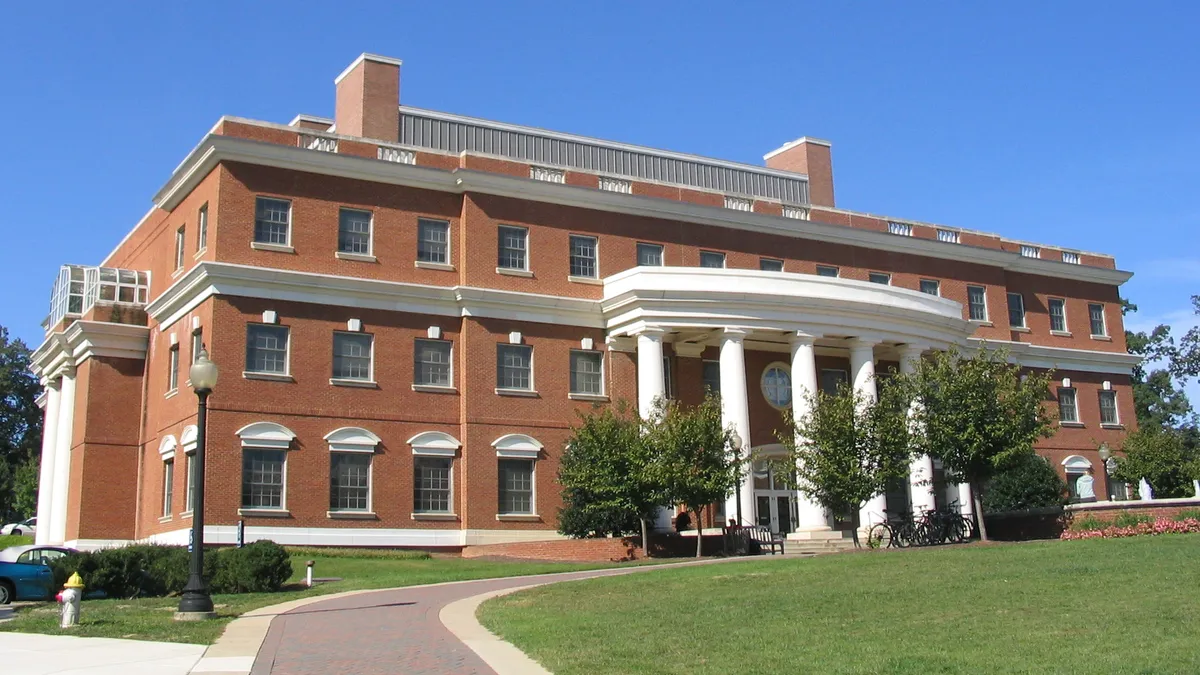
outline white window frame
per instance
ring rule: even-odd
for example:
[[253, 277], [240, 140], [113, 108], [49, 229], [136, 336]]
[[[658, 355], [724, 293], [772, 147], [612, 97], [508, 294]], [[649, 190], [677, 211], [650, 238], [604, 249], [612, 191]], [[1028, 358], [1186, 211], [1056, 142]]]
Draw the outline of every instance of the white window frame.
[[[568, 379], [569, 398], [575, 400], [603, 400], [607, 398], [606, 383], [606, 366], [604, 352], [600, 350], [576, 349], [569, 350]], [[599, 374], [600, 389], [598, 393], [576, 391], [571, 385], [575, 378], [574, 359], [575, 354], [585, 354], [598, 356], [599, 362]]]
[[[426, 338], [414, 338], [413, 361], [414, 367], [412, 389], [416, 391], [450, 391], [455, 389], [454, 354], [454, 345], [452, 340], [446, 339]], [[419, 364], [418, 358], [419, 346], [423, 342], [446, 344], [448, 348], [448, 361], [449, 369], [448, 384], [444, 385], [418, 382]]]
[[[1115, 390], [1107, 390], [1101, 389], [1098, 393], [1098, 403], [1100, 414], [1100, 423], [1102, 427], [1120, 427], [1121, 423], [1117, 393]], [[1110, 421], [1104, 421], [1104, 410], [1103, 401], [1106, 396], [1111, 397], [1112, 401], [1113, 419]]]
[[[574, 234], [569, 234], [568, 241], [569, 250], [568, 253], [568, 280], [594, 281], [600, 279], [599, 242], [598, 237], [590, 235]], [[592, 260], [593, 268], [593, 275], [588, 275], [576, 274], [574, 268], [575, 248], [575, 240], [590, 240], [593, 254]]]
[[[375, 372], [374, 368], [375, 362], [374, 335], [361, 331], [354, 331], [334, 330], [331, 340], [331, 369], [330, 384], [339, 385], [364, 386], [375, 386]], [[336, 366], [338, 354], [337, 347], [337, 340], [339, 336], [363, 336], [367, 338], [369, 343], [368, 368], [367, 378], [346, 377], [339, 375], [336, 371]]]
[[186, 235], [186, 224], [182, 224], [176, 229], [175, 238], [175, 272], [179, 272], [183, 269], [185, 261]]
[[185, 498], [184, 509], [180, 516], [187, 517], [192, 513], [195, 495], [193, 482], [197, 444], [197, 427], [193, 425], [187, 425], [179, 438], [185, 454]]
[[662, 244], [658, 244], [646, 242], [637, 242], [635, 253], [636, 258], [635, 260], [636, 266], [643, 266], [641, 262], [641, 251], [642, 247], [651, 248], [657, 248], [659, 264], [655, 265], [644, 265], [647, 266], [664, 266], [665, 262], [665, 248]]
[[[453, 269], [453, 254], [451, 225], [448, 220], [422, 217], [418, 218], [416, 258], [415, 266], [436, 269]], [[445, 229], [445, 260], [441, 262], [422, 260], [420, 256], [423, 241], [421, 237], [422, 227], [436, 225]], [[528, 248], [528, 241], [525, 246]]]
[[[277, 423], [261, 421], [246, 425], [234, 433], [240, 438], [242, 454], [239, 458], [239, 477], [238, 514], [253, 516], [289, 516], [287, 497], [288, 493], [288, 456], [296, 436], [290, 429]], [[245, 454], [248, 451], [282, 451], [280, 507], [248, 507], [241, 504], [245, 483]]]
[[[769, 364], [764, 368], [760, 376], [760, 392], [766, 402], [773, 408], [777, 410], [786, 410], [791, 408], [792, 402], [792, 397], [795, 392], [795, 387], [791, 378], [792, 376], [790, 366], [783, 362], [777, 361]], [[774, 370], [780, 370], [788, 376], [789, 390], [788, 401], [782, 404], [778, 404], [769, 397], [767, 393], [767, 374]]]
[[[1058, 403], [1059, 413], [1059, 424], [1067, 426], [1082, 426], [1079, 415], [1078, 392], [1076, 388], [1072, 387], [1060, 387], [1056, 391], [1056, 398]], [[1061, 393], [1065, 391], [1071, 391], [1072, 404], [1070, 410], [1072, 411], [1073, 419], [1063, 419], [1062, 413], [1063, 409]]]
[[[919, 280], [918, 291], [937, 297], [940, 297], [940, 280], [923, 278]], [[927, 283], [933, 285], [933, 293], [926, 292], [923, 287]]]
[[707, 383], [704, 377], [704, 369], [709, 364], [717, 365], [717, 388], [713, 393], [720, 393], [720, 379], [719, 360], [711, 359], [704, 359], [702, 362], [701, 378], [702, 382], [702, 386], [706, 387], [706, 394], [707, 392]]
[[180, 347], [177, 342], [169, 347], [169, 356], [168, 389], [167, 393], [172, 394], [178, 390], [179, 380], [180, 356]]
[[[161, 507], [160, 522], [164, 522], [171, 519], [173, 514], [174, 481], [173, 468], [174, 459], [177, 453], [178, 444], [174, 435], [166, 435], [162, 440], [159, 447], [160, 459], [163, 465], [163, 475], [160, 487], [160, 503]], [[172, 467], [172, 479], [170, 487], [170, 501], [167, 496], [167, 485], [166, 475], [168, 462]]]
[[[248, 378], [271, 379], [281, 379], [290, 380], [290, 357], [291, 353], [290, 344], [292, 335], [290, 327], [276, 323], [248, 322], [245, 341], [246, 350], [243, 376]], [[283, 329], [287, 338], [285, 346], [284, 362], [285, 370], [281, 373], [270, 371], [262, 371], [250, 370], [249, 351], [249, 334], [252, 326], [264, 326]]]
[[[373, 482], [374, 474], [374, 458], [381, 440], [377, 435], [362, 427], [342, 427], [332, 431], [324, 436], [330, 455], [329, 459], [330, 485], [329, 506], [327, 517], [349, 516], [370, 517], [374, 515], [373, 500], [375, 494]], [[367, 505], [365, 509], [352, 509], [334, 508], [333, 457], [338, 454], [349, 455], [364, 455], [368, 456], [367, 475]]]
[[[531, 259], [529, 228], [520, 226], [510, 225], [497, 225], [497, 272], [502, 274], [509, 273], [529, 273], [531, 264]], [[509, 267], [500, 265], [500, 253], [504, 248], [501, 243], [502, 236], [505, 230], [518, 231], [522, 233], [524, 244], [523, 267]]]
[[706, 255], [713, 256], [720, 256], [721, 262], [719, 269], [725, 269], [727, 262], [727, 255], [723, 252], [708, 250], [700, 250], [699, 266], [702, 268], [707, 268], [718, 269], [718, 267], [707, 266], [703, 264]]
[[[1027, 329], [1026, 313], [1023, 301], [1023, 294], [1009, 291], [1007, 294], [1009, 328]], [[1013, 321], [1014, 297], [1016, 300], [1017, 309], [1019, 309], [1020, 323], [1015, 325]]]
[[[496, 365], [496, 382], [495, 393], [500, 394], [531, 395], [536, 395], [537, 391], [535, 377], [535, 351], [532, 345], [524, 344], [502, 343], [497, 343], [497, 348], [495, 353]], [[500, 386], [499, 375], [499, 370], [501, 367], [501, 348], [523, 348], [528, 350], [529, 358], [529, 388], [516, 388]]]
[[[1067, 315], [1067, 307], [1065, 298], [1058, 298], [1052, 297], [1047, 299], [1047, 308], [1051, 334], [1064, 335], [1070, 336], [1069, 325]], [[1054, 328], [1054, 315], [1052, 308], [1056, 302], [1060, 303], [1062, 320], [1062, 328]]]
[[162, 503], [162, 519], [170, 519], [173, 515], [174, 484], [175, 480], [174, 463], [174, 455], [163, 460]]
[[197, 211], [197, 255], [207, 249], [208, 219], [208, 204], [206, 201]]
[[[1089, 331], [1092, 338], [1108, 338], [1107, 324], [1106, 308], [1104, 303], [1088, 303], [1088, 311]], [[1099, 333], [1095, 332], [1092, 317], [1092, 307], [1100, 307], [1100, 325], [1102, 332]]]
[[511, 519], [518, 520], [525, 518], [530, 519], [540, 519], [538, 507], [537, 468], [543, 447], [542, 443], [533, 437], [523, 434], [511, 433], [502, 436], [493, 441], [492, 445], [496, 450], [497, 459], [517, 459], [532, 460], [531, 483], [530, 513], [517, 514], [499, 513], [500, 495], [499, 486], [497, 481], [497, 520]]
[[[785, 261], [781, 259], [769, 257], [760, 257], [760, 271], [783, 272]], [[778, 270], [768, 270], [763, 267], [765, 263], [778, 264]]]
[[[412, 517], [418, 519], [422, 517], [440, 517], [447, 518], [456, 517], [456, 456], [421, 454], [414, 453], [412, 465], [413, 479], [412, 506]], [[447, 506], [445, 511], [440, 510], [418, 509], [417, 504], [420, 487], [416, 472], [416, 468], [421, 460], [443, 460], [448, 462], [447, 475]]]
[[[966, 307], [968, 311], [968, 320], [977, 323], [986, 323], [990, 322], [990, 313], [987, 298], [987, 287], [980, 285], [970, 284], [966, 286], [967, 294], [967, 300]], [[980, 289], [983, 301], [982, 305], [983, 309], [983, 318], [977, 319], [971, 317], [971, 288]]]
[[[840, 269], [838, 266], [817, 264], [816, 267], [815, 275], [828, 278], [840, 278]], [[832, 270], [833, 274], [832, 275], [822, 274], [822, 270]]]
[[890, 286], [892, 279], [891, 274], [883, 272], [873, 271], [868, 271], [868, 282], [877, 284]]
[[[335, 255], [339, 258], [355, 260], [360, 259], [374, 259], [374, 249], [373, 242], [375, 230], [372, 210], [343, 206], [338, 209], [337, 238]], [[367, 252], [342, 250], [342, 235], [343, 215], [347, 213], [367, 214], [366, 220], [368, 229], [366, 234], [367, 240]]]
[[[294, 219], [292, 200], [284, 198], [266, 195], [256, 195], [255, 200], [254, 225], [252, 232], [251, 248], [270, 250], [292, 252], [292, 234]], [[287, 204], [286, 242], [282, 243], [263, 241], [258, 241], [258, 228], [259, 212], [258, 205], [263, 199]]]

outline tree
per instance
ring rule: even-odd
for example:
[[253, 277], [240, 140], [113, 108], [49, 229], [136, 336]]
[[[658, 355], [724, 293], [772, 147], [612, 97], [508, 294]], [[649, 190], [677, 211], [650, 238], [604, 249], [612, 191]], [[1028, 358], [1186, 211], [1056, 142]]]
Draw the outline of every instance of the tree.
[[[1143, 361], [1134, 366], [1131, 379], [1136, 416], [1139, 426], [1154, 425], [1173, 428], [1194, 427], [1196, 422], [1192, 406], [1184, 390], [1187, 378], [1200, 374], [1200, 332], [1193, 328], [1182, 338], [1183, 347], [1176, 345], [1169, 326], [1161, 324], [1148, 332], [1125, 332], [1128, 353], [1143, 356]], [[1137, 310], [1137, 306], [1122, 298], [1122, 313], [1126, 315]], [[1194, 306], [1200, 296], [1193, 296]]]
[[853, 540], [858, 547], [859, 510], [871, 499], [885, 492], [889, 484], [907, 476], [911, 456], [908, 411], [911, 399], [904, 381], [895, 379], [879, 389], [877, 402], [867, 399], [849, 386], [840, 386], [835, 394], [809, 394], [809, 412], [798, 420], [785, 412], [785, 430], [777, 435], [787, 451], [785, 459], [773, 461], [776, 475], [833, 513], [849, 513], [853, 524]]
[[1052, 420], [1045, 404], [1049, 397], [1049, 373], [1021, 372], [1021, 367], [1008, 363], [1007, 350], [992, 351], [985, 348], [972, 358], [966, 358], [953, 348], [945, 352], [935, 352], [931, 358], [918, 362], [914, 373], [907, 377], [918, 405], [914, 406], [914, 443], [916, 451], [941, 460], [949, 479], [971, 485], [981, 539], [987, 541], [987, 534], [982, 513], [982, 487], [997, 472], [1011, 466], [1033, 451], [1033, 443], [1052, 434]]
[[1062, 506], [1066, 503], [1067, 485], [1046, 459], [1034, 452], [1030, 452], [1018, 459], [1010, 466], [995, 473], [985, 486], [982, 497], [982, 506], [986, 512], [1003, 512]]
[[1200, 463], [1184, 432], [1156, 425], [1146, 425], [1126, 437], [1123, 447], [1124, 456], [1118, 456], [1111, 476], [1134, 485], [1144, 478], [1150, 485], [1155, 497], [1168, 498], [1193, 496], [1194, 492], [1192, 481], [1200, 476]]
[[720, 398], [710, 394], [699, 406], [688, 408], [674, 401], [656, 400], [652, 415], [645, 422], [645, 439], [651, 454], [655, 479], [663, 488], [663, 503], [680, 503], [693, 513], [697, 531], [697, 558], [702, 553], [702, 511], [706, 506], [725, 499], [737, 486], [743, 475], [743, 463], [732, 451], [732, 430], [722, 427]]
[[36, 465], [39, 454], [42, 434], [42, 414], [35, 401], [42, 388], [31, 370], [31, 351], [21, 340], [9, 340], [7, 329], [0, 325], [0, 466], [0, 518], [17, 514], [14, 501], [25, 503], [32, 499], [36, 502], [36, 480], [32, 483], [33, 495], [27, 494], [31, 487], [27, 481], [19, 484], [25, 492], [18, 498], [14, 493], [15, 483], [14, 479], [19, 467], [31, 461]]
[[641, 420], [629, 413], [622, 401], [615, 407], [581, 414], [581, 423], [573, 429], [559, 468], [559, 482], [563, 489], [563, 506], [558, 512], [559, 532], [567, 536], [580, 537], [630, 534], [641, 524], [643, 550], [648, 552], [646, 522], [654, 517], [657, 507], [663, 503], [661, 485], [653, 482], [648, 449], [642, 438]]

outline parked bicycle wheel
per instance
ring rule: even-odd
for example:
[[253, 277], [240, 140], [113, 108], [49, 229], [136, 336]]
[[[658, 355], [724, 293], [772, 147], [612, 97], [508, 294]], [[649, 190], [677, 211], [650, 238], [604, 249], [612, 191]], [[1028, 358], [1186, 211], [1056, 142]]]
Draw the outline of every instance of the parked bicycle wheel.
[[947, 538], [949, 543], [961, 543], [967, 540], [969, 530], [965, 527], [964, 520], [960, 518], [947, 523], [948, 534]]
[[893, 529], [893, 545], [902, 548], [907, 548], [913, 545], [915, 537], [915, 528], [911, 522], [906, 522]]
[[887, 524], [879, 523], [870, 528], [867, 539], [869, 547], [874, 549], [885, 548], [893, 545], [893, 536], [891, 528]]

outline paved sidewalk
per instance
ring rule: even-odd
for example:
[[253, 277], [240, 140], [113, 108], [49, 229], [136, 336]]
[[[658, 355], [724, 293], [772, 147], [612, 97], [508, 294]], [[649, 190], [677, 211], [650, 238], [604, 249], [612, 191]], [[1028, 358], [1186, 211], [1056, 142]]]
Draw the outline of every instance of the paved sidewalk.
[[18, 675], [187, 675], [206, 649], [203, 645], [169, 643], [114, 639], [18, 633], [0, 633], [0, 673]]

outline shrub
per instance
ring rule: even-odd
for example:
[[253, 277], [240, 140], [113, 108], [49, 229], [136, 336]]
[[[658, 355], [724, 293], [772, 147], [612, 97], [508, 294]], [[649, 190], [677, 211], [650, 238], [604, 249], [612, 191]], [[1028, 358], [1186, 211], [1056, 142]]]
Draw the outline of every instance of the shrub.
[[1081, 531], [1069, 530], [1062, 533], [1061, 539], [1070, 540], [1101, 538], [1117, 538], [1146, 535], [1200, 533], [1200, 520], [1190, 519], [1180, 521], [1163, 518], [1159, 518], [1151, 522], [1142, 522], [1129, 527], [1121, 527], [1111, 526], [1100, 529]]
[[1112, 522], [1112, 526], [1120, 528], [1131, 527], [1144, 523], [1153, 523], [1156, 519], [1152, 515], [1122, 512], [1116, 515]]
[[982, 501], [984, 511], [994, 513], [1026, 510], [1049, 507], [1062, 507], [1066, 502], [1067, 486], [1047, 460], [1031, 451], [994, 475], [985, 486]]
[[1068, 529], [1073, 532], [1078, 532], [1100, 530], [1113, 525], [1110, 521], [1100, 519], [1090, 513], [1082, 516], [1077, 516], [1071, 519], [1070, 525]]
[[1182, 510], [1172, 519], [1177, 521], [1194, 520], [1200, 521], [1200, 509], [1185, 509], [1187, 510]]
[[277, 592], [292, 574], [290, 555], [283, 547], [270, 540], [260, 540], [239, 548], [232, 548], [213, 551], [215, 570], [209, 578], [210, 590], [215, 593]]

